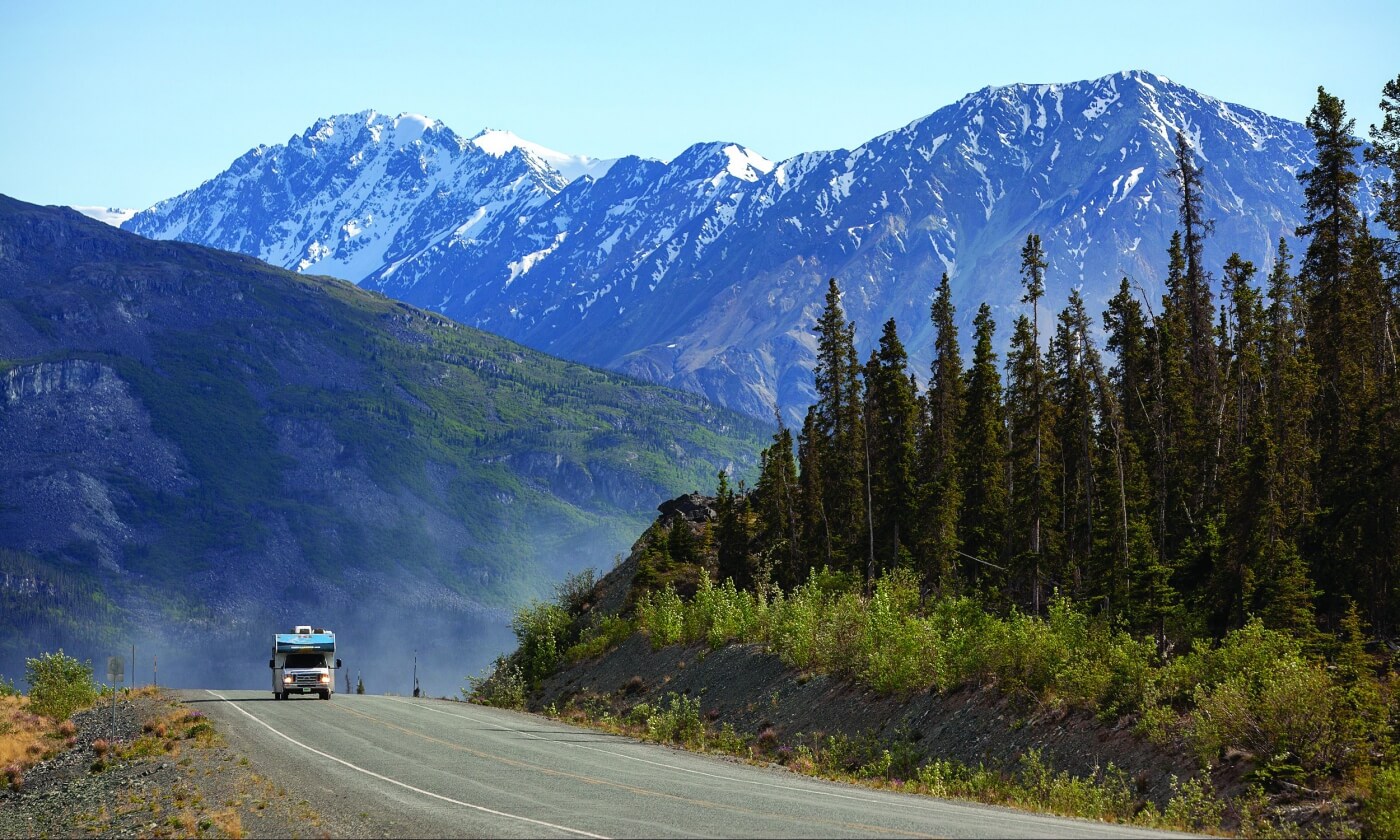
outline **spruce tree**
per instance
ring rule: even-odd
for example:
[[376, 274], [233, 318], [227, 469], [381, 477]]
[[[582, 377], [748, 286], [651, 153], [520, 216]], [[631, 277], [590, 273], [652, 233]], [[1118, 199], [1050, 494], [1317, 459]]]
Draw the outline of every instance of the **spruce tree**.
[[785, 427], [779, 413], [778, 426], [770, 446], [760, 453], [760, 474], [750, 501], [757, 520], [757, 529], [755, 553], [760, 574], [766, 570], [774, 583], [787, 588], [800, 584], [806, 577], [808, 569], [802, 561], [800, 532], [801, 506], [799, 479], [793, 453], [794, 444], [790, 430]]
[[827, 533], [827, 552], [830, 562], [838, 568], [856, 572], [862, 569], [868, 542], [866, 505], [864, 403], [861, 370], [855, 351], [855, 325], [847, 320], [841, 304], [841, 293], [834, 278], [829, 281], [825, 308], [814, 329], [818, 339], [814, 381], [817, 397], [811, 443], [816, 447], [820, 463], [820, 489]]
[[1008, 360], [1009, 417], [1013, 436], [1013, 458], [1012, 489], [1024, 495], [1013, 498], [1013, 532], [1023, 528], [1027, 538], [1021, 547], [1013, 535], [1013, 550], [1025, 551], [1025, 560], [1020, 563], [1032, 611], [1038, 613], [1044, 600], [1043, 564], [1048, 535], [1047, 528], [1056, 511], [1053, 475], [1048, 452], [1053, 421], [1040, 345], [1038, 302], [1045, 294], [1044, 273], [1048, 265], [1039, 236], [1030, 233], [1022, 250], [1021, 270], [1025, 292], [1021, 302], [1031, 304], [1031, 318], [1023, 324], [1018, 319], [1012, 340], [1012, 350]]
[[1010, 598], [1037, 613], [1045, 602], [1045, 554], [1055, 552], [1057, 532], [1052, 528], [1058, 508], [1055, 444], [1053, 433], [1054, 409], [1041, 376], [1042, 360], [1031, 319], [1021, 314], [1014, 323], [1006, 367], [1006, 411], [1009, 433], [1009, 500], [1008, 533], [1012, 578]]
[[920, 444], [920, 495], [922, 500], [923, 532], [919, 543], [925, 583], [944, 591], [950, 591], [957, 587], [958, 545], [957, 526], [962, 497], [958, 461], [958, 440], [965, 407], [963, 371], [949, 279], [946, 272], [942, 277], [931, 308], [931, 319], [935, 331], [934, 356]]
[[[1094, 470], [1097, 459], [1096, 420], [1090, 370], [1083, 351], [1091, 346], [1087, 340], [1089, 318], [1082, 298], [1077, 289], [1071, 292], [1069, 303], [1058, 317], [1048, 359], [1053, 397], [1056, 407], [1055, 435], [1059, 442], [1060, 507], [1057, 527], [1062, 537], [1062, 555], [1050, 559], [1051, 574], [1061, 590], [1075, 597], [1083, 595], [1084, 575], [1108, 570], [1094, 568], [1093, 551], [1097, 493]], [[1095, 581], [1095, 589], [1103, 582]]]
[[870, 515], [874, 521], [875, 573], [896, 567], [902, 556], [911, 556], [919, 517], [916, 476], [919, 409], [916, 391], [907, 371], [908, 356], [899, 337], [895, 320], [891, 319], [885, 324], [877, 352], [873, 352], [866, 369], [867, 427], [870, 441], [873, 508]]
[[1381, 124], [1370, 126], [1371, 145], [1365, 150], [1365, 158], [1369, 163], [1390, 173], [1390, 177], [1376, 180], [1372, 185], [1372, 192], [1379, 206], [1377, 217], [1394, 235], [1386, 242], [1387, 260], [1392, 283], [1392, 300], [1397, 292], [1397, 278], [1400, 274], [1400, 75], [1385, 84], [1379, 105], [1383, 115]]
[[1377, 590], [1395, 563], [1385, 535], [1392, 527], [1386, 483], [1375, 467], [1393, 453], [1394, 442], [1380, 439], [1385, 423], [1386, 318], [1390, 295], [1384, 284], [1380, 255], [1357, 207], [1360, 177], [1355, 170], [1355, 151], [1359, 146], [1343, 102], [1319, 87], [1318, 100], [1306, 123], [1315, 138], [1317, 166], [1299, 175], [1304, 187], [1306, 221], [1296, 232], [1310, 238], [1299, 277], [1308, 302], [1307, 336], [1317, 364], [1318, 387], [1313, 416], [1318, 452], [1315, 486], [1319, 497], [1319, 511], [1308, 547], [1311, 554], [1329, 559], [1316, 570], [1331, 614], [1340, 615], [1342, 598], [1352, 596], [1365, 606], [1375, 624], [1382, 625], [1393, 608]]
[[1270, 562], [1261, 579], [1254, 607], [1269, 627], [1289, 631], [1304, 639], [1315, 631], [1314, 603], [1317, 593], [1312, 573], [1299, 548], [1317, 509], [1312, 480], [1318, 455], [1310, 429], [1317, 388], [1316, 370], [1302, 324], [1307, 305], [1291, 272], [1290, 253], [1285, 239], [1280, 238], [1274, 263], [1268, 279], [1264, 365], [1267, 382], [1266, 427], [1254, 435], [1264, 459], [1264, 495], [1257, 515]]
[[723, 470], [718, 473], [718, 483], [716, 491], [716, 515], [714, 544], [716, 552], [718, 580], [732, 579], [738, 588], [751, 588], [753, 581], [753, 571], [750, 563], [748, 531], [746, 521], [746, 501], [743, 495], [736, 494], [733, 488], [729, 485], [727, 473]]
[[1268, 484], [1274, 449], [1267, 417], [1264, 366], [1266, 344], [1264, 314], [1259, 295], [1252, 283], [1255, 266], [1233, 253], [1225, 265], [1225, 304], [1221, 309], [1228, 321], [1221, 333], [1228, 337], [1225, 418], [1222, 426], [1227, 478], [1223, 502], [1222, 548], [1211, 581], [1210, 602], [1214, 628], [1219, 636], [1228, 629], [1242, 626], [1248, 616], [1257, 612], [1257, 591], [1261, 588], [1272, 553], [1268, 537], [1271, 515]]
[[963, 553], [976, 559], [968, 574], [976, 581], [975, 588], [987, 596], [995, 596], [1005, 587], [1007, 498], [1005, 428], [1002, 387], [994, 345], [995, 325], [989, 305], [983, 302], [974, 321], [975, 344], [972, 365], [966, 376], [966, 412], [960, 428], [959, 464], [962, 471], [963, 503], [959, 527]]

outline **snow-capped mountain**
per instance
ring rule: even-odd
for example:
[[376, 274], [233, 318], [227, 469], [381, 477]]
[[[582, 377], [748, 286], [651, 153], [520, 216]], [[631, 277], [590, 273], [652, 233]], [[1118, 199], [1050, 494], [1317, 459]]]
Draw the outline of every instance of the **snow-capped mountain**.
[[630, 157], [604, 162], [552, 152], [504, 132], [488, 131], [468, 140], [425, 118], [367, 113], [322, 120], [284, 146], [254, 148], [219, 177], [137, 215], [123, 227], [156, 238], [177, 238], [249, 253], [296, 270], [334, 274], [549, 352], [704, 393], [719, 403], [769, 417], [776, 403], [794, 420], [811, 400], [812, 327], [829, 277], [838, 277], [864, 347], [874, 342], [885, 319], [896, 317], [918, 372], [925, 370], [932, 340], [927, 311], [938, 276], [948, 271], [964, 323], [983, 299], [993, 304], [1003, 337], [1020, 305], [1019, 252], [1028, 232], [1040, 233], [1049, 259], [1047, 305], [1058, 310], [1072, 286], [1081, 285], [1091, 305], [1101, 305], [1126, 275], [1155, 300], [1165, 268], [1165, 249], [1177, 221], [1176, 191], [1168, 176], [1176, 131], [1189, 136], [1204, 172], [1206, 214], [1217, 222], [1205, 258], [1218, 267], [1232, 250], [1263, 264], [1301, 220], [1298, 172], [1311, 166], [1312, 138], [1303, 125], [1210, 98], [1152, 73], [1126, 72], [1083, 83], [990, 87], [853, 149], [806, 153], [777, 164], [735, 143], [697, 143], [669, 163]]

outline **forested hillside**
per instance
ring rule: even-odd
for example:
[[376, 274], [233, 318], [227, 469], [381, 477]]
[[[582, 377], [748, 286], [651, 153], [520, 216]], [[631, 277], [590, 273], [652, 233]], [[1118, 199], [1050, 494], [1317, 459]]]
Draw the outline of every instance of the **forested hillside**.
[[[897, 732], [841, 741], [768, 727], [750, 735], [699, 719], [699, 698], [671, 696], [666, 710], [650, 683], [569, 698], [563, 713], [588, 717], [594, 707], [657, 732], [691, 708], [695, 737], [750, 755], [920, 791], [1193, 829], [1304, 830], [1327, 836], [1363, 825], [1382, 836], [1400, 825], [1400, 773], [1394, 669], [1400, 566], [1400, 251], [1400, 182], [1379, 183], [1380, 211], [1374, 227], [1356, 208], [1358, 143], [1342, 102], [1321, 89], [1308, 124], [1318, 147], [1317, 165], [1303, 173], [1306, 249], [1295, 262], [1281, 241], [1276, 262], [1260, 267], [1233, 254], [1220, 266], [1222, 295], [1201, 252], [1213, 223], [1200, 212], [1201, 171], [1186, 137], [1175, 138], [1179, 226], [1166, 256], [1167, 292], [1153, 301], [1127, 281], [1096, 319], [1076, 289], [1055, 315], [1045, 311], [1046, 261], [1038, 235], [1028, 236], [1021, 251], [1025, 311], [1012, 323], [1009, 358], [998, 360], [991, 309], [979, 308], [966, 362], [946, 276], [931, 309], [936, 351], [924, 389], [910, 373], [895, 321], [887, 323], [876, 350], [862, 364], [835, 279], [817, 325], [816, 394], [800, 431], [778, 429], [751, 490], [720, 474], [716, 496], [664, 512], [621, 568], [597, 587], [574, 586], [516, 616], [519, 650], [473, 687], [480, 702], [520, 702], [565, 663], [588, 685], [588, 662], [641, 631], [654, 646], [756, 644], [800, 675], [833, 674], [876, 693], [910, 699], [971, 689], [1003, 698], [961, 695], [968, 706], [1002, 702], [992, 728], [1060, 720], [1072, 709], [1198, 764], [1197, 780], [1138, 778], [1136, 790], [1110, 765], [1081, 780], [1049, 776], [1040, 754], [983, 756], [996, 771], [958, 764], [939, 744]], [[1400, 173], [1400, 82], [1384, 88], [1385, 124], [1373, 128], [1366, 161]], [[1141, 796], [1147, 784], [1169, 782], [1174, 794], [1161, 814]], [[724, 696], [742, 711], [767, 700]]]
[[136, 640], [145, 651], [160, 650], [167, 681], [193, 682], [194, 667], [239, 681], [260, 667], [267, 634], [298, 622], [334, 627], [373, 685], [379, 662], [410, 657], [417, 634], [443, 649], [434, 669], [456, 676], [495, 647], [474, 644], [483, 620], [502, 628], [507, 610], [560, 574], [609, 561], [645, 523], [658, 500], [698, 486], [720, 468], [751, 469], [767, 428], [694, 397], [563, 361], [333, 279], [297, 275], [240, 255], [179, 243], [152, 242], [58, 208], [43, 208], [0, 197], [0, 673], [21, 674], [22, 656], [61, 646], [85, 656], [118, 653]]

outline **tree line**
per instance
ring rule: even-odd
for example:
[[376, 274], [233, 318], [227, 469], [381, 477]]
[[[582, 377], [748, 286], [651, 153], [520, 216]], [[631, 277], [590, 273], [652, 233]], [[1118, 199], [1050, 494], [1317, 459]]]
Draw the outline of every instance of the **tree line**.
[[[997, 325], [984, 302], [972, 322], [970, 365], [965, 363], [948, 276], [943, 275], [933, 299], [934, 354], [925, 389], [919, 389], [893, 318], [863, 364], [834, 278], [816, 327], [815, 401], [796, 433], [780, 423], [751, 492], [721, 477], [712, 540], [721, 579], [794, 588], [822, 566], [870, 583], [895, 567], [913, 570], [928, 596], [972, 595], [992, 608], [1041, 614], [1058, 592], [1167, 647], [1203, 635], [1220, 636], [1253, 617], [1309, 640], [1334, 632], [1353, 605], [1379, 633], [1393, 633], [1400, 618], [1394, 587], [1400, 572], [1400, 252], [1400, 83], [1400, 76], [1383, 88], [1382, 119], [1363, 148], [1342, 101], [1321, 88], [1307, 123], [1316, 143], [1316, 166], [1302, 173], [1305, 251], [1297, 262], [1282, 239], [1267, 267], [1231, 254], [1217, 279], [1201, 255], [1213, 222], [1204, 216], [1202, 168], [1188, 140], [1178, 133], [1170, 176], [1178, 189], [1180, 222], [1167, 252], [1165, 294], [1151, 302], [1125, 278], [1096, 325], [1077, 289], [1057, 314], [1045, 309], [1046, 255], [1038, 235], [1028, 236], [1020, 255], [1025, 311], [1014, 319], [1004, 365], [995, 350]], [[1367, 163], [1389, 172], [1372, 187], [1379, 235], [1359, 206], [1358, 150]]]

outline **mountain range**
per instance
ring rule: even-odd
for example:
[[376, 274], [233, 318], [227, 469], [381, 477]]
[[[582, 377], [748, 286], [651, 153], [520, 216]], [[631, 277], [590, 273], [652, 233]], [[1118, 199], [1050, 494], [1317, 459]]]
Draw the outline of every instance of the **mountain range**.
[[1004, 338], [1020, 305], [1019, 251], [1028, 233], [1040, 234], [1049, 260], [1046, 303], [1054, 308], [1078, 285], [1091, 306], [1101, 305], [1126, 275], [1152, 304], [1161, 291], [1167, 243], [1177, 224], [1177, 198], [1170, 176], [1176, 133], [1186, 134], [1203, 174], [1205, 214], [1216, 222], [1205, 251], [1207, 264], [1219, 266], [1232, 250], [1263, 265], [1302, 220], [1298, 174], [1311, 166], [1312, 136], [1303, 125], [1209, 97], [1149, 72], [1132, 71], [1070, 84], [1021, 84], [987, 88], [850, 150], [817, 151], [776, 163], [735, 142], [696, 143], [669, 162], [632, 157], [604, 162], [550, 151], [498, 130], [467, 138], [428, 118], [367, 112], [322, 119], [284, 145], [255, 148], [201, 186], [133, 215], [122, 227], [150, 238], [179, 239], [244, 252], [292, 270], [331, 274], [557, 355], [690, 390], [752, 415], [771, 416], [776, 405], [794, 422], [812, 399], [813, 326], [828, 276], [839, 280], [863, 350], [873, 344], [885, 319], [897, 318], [916, 371], [926, 371], [933, 339], [927, 310], [939, 275], [948, 272], [963, 325], [983, 300], [992, 305]]
[[310, 622], [347, 631], [359, 668], [420, 648], [426, 664], [435, 644], [459, 684], [466, 662], [483, 663], [500, 645], [462, 650], [488, 630], [504, 637], [507, 611], [569, 573], [623, 553], [666, 498], [712, 486], [721, 468], [749, 475], [771, 430], [748, 416], [715, 408], [698, 397], [552, 357], [343, 281], [276, 269], [252, 258], [183, 243], [150, 241], [60, 208], [35, 207], [0, 195], [0, 555], [0, 674], [21, 674], [23, 658], [45, 650], [120, 652], [133, 637], [160, 653], [167, 679], [218, 672], [243, 684], [262, 685], [261, 656], [269, 630]]

